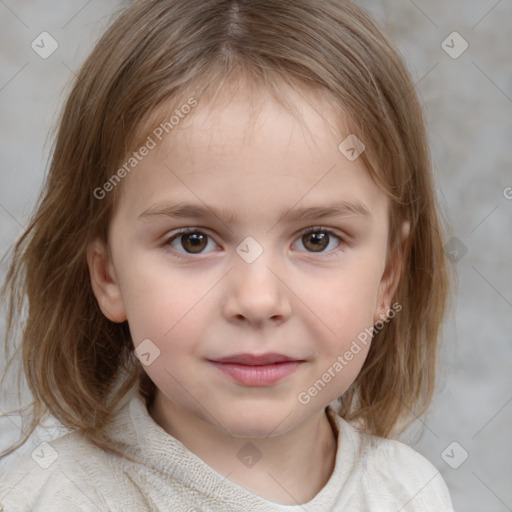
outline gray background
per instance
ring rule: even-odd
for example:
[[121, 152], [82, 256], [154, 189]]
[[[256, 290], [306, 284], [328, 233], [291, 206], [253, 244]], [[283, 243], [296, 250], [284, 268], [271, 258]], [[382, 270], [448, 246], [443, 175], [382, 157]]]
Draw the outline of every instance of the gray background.
[[[459, 272], [460, 286], [454, 313], [446, 321], [438, 391], [429, 414], [417, 420], [403, 438], [437, 466], [450, 489], [455, 510], [497, 512], [512, 510], [512, 313], [512, 200], [511, 145], [512, 134], [512, 0], [453, 1], [367, 0], [360, 3], [374, 12], [400, 50], [412, 72], [427, 113], [434, 164], [443, 211], [457, 238], [458, 261], [453, 263]], [[25, 1], [0, 0], [0, 152], [0, 256], [4, 254], [21, 233], [36, 199], [43, 177], [52, 140], [50, 135], [73, 75], [109, 21], [111, 13], [123, 4], [115, 0]], [[31, 42], [44, 30], [58, 41], [58, 49], [45, 60], [31, 49]], [[461, 56], [453, 58], [442, 48], [442, 42], [456, 30], [470, 46]], [[19, 420], [13, 416], [0, 422], [0, 445], [15, 437]], [[55, 433], [39, 431], [25, 450]], [[453, 46], [452, 53], [462, 48], [462, 41], [450, 37], [444, 45]], [[0, 331], [4, 329], [6, 313], [2, 311]]]

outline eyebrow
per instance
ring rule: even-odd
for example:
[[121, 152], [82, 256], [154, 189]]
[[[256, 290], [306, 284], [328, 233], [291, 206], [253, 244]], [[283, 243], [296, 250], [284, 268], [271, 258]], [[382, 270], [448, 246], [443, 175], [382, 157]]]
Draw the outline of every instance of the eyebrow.
[[[236, 213], [225, 208], [219, 208], [204, 205], [185, 203], [178, 203], [174, 204], [158, 204], [151, 207], [146, 210], [139, 215], [139, 219], [146, 220], [161, 218], [190, 219], [210, 219], [213, 215], [228, 225], [232, 221]], [[282, 211], [279, 220], [286, 218], [292, 221], [316, 220], [317, 219], [331, 217], [352, 217], [371, 218], [371, 213], [367, 206], [360, 202], [340, 201], [336, 201], [323, 206], [314, 206], [295, 208]]]

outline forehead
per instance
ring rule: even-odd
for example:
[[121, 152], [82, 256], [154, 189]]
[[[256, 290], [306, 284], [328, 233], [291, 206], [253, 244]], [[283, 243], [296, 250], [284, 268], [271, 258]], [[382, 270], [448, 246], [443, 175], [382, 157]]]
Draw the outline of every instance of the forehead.
[[[219, 96], [215, 102], [198, 101], [193, 109], [180, 109], [175, 102], [172, 110], [167, 107], [158, 112], [154, 119], [165, 119], [147, 132], [156, 145], [124, 182], [123, 198], [133, 212], [140, 212], [150, 206], [167, 201], [208, 202], [222, 207], [227, 204], [235, 210], [245, 211], [252, 202], [258, 208], [299, 204], [311, 206], [323, 204], [327, 199], [352, 201], [356, 199], [366, 204], [370, 210], [385, 204], [386, 200], [373, 182], [361, 159], [350, 161], [338, 148], [341, 141], [349, 135], [343, 118], [332, 110], [332, 105], [318, 94], [305, 95], [304, 91], [290, 90], [286, 102], [294, 104], [292, 113], [268, 93], [255, 94], [241, 88], [235, 94]], [[164, 131], [160, 141], [154, 133], [159, 128]], [[165, 125], [166, 114], [169, 124]]]
[[[186, 133], [186, 127], [193, 125], [195, 133], [199, 133], [202, 124], [213, 115], [216, 119], [225, 112], [237, 109], [240, 114], [239, 121], [247, 130], [259, 119], [263, 118], [269, 106], [282, 108], [282, 114], [295, 117], [305, 130], [313, 121], [310, 115], [309, 119], [303, 119], [304, 106], [315, 110], [319, 118], [323, 119], [337, 139], [339, 132], [346, 131], [347, 116], [334, 115], [334, 110], [342, 111], [342, 107], [327, 90], [315, 89], [290, 77], [288, 81], [280, 75], [272, 75], [264, 85], [260, 83], [262, 79], [254, 79], [242, 72], [223, 81], [216, 77], [212, 78], [207, 85], [203, 85], [201, 80], [196, 84], [197, 80], [182, 90], [179, 94], [147, 112], [144, 118], [135, 130], [135, 146], [142, 144], [145, 138], [161, 125], [170, 122], [176, 124], [164, 135], [170, 135], [165, 139], [172, 139], [174, 135]], [[187, 108], [190, 103], [196, 104], [192, 109]], [[208, 76], [204, 79], [208, 81]]]

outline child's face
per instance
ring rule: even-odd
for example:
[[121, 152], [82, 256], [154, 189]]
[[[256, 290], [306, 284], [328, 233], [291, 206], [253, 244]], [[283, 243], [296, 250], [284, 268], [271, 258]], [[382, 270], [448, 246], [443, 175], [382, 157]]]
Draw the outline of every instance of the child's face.
[[[388, 309], [392, 298], [391, 268], [385, 267], [388, 232], [388, 206], [386, 197], [372, 181], [360, 158], [350, 162], [337, 148], [348, 133], [335, 136], [317, 112], [336, 125], [325, 104], [294, 96], [303, 113], [305, 127], [268, 97], [256, 120], [249, 115], [248, 100], [242, 93], [226, 105], [210, 111], [201, 104], [166, 137], [153, 148], [124, 179], [121, 199], [110, 226], [112, 264], [104, 268], [111, 273], [112, 281], [93, 278], [94, 290], [104, 313], [114, 321], [128, 320], [135, 347], [145, 340], [142, 361], [151, 363], [145, 369], [172, 410], [196, 417], [239, 436], [279, 435], [322, 411], [324, 407], [347, 390], [361, 369], [370, 345], [357, 342], [360, 349], [350, 360], [344, 356], [358, 336], [380, 319], [383, 303]], [[366, 208], [367, 214], [343, 209], [338, 216], [295, 218], [295, 212], [307, 208], [323, 208], [348, 203]], [[179, 217], [149, 214], [155, 208], [171, 210], [177, 203], [190, 205], [204, 213]], [[240, 355], [280, 354], [288, 363], [277, 364], [272, 355], [266, 365], [241, 366]], [[185, 227], [201, 232], [195, 236], [170, 238]], [[307, 228], [324, 227], [319, 234], [304, 236]], [[213, 211], [221, 210], [228, 218], [219, 218]]]

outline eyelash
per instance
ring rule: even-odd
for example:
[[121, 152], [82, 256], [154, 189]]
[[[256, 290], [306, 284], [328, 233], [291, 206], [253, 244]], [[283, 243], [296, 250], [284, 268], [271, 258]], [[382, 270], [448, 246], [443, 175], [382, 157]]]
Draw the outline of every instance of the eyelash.
[[[325, 233], [332, 237], [339, 239], [341, 241], [336, 248], [326, 252], [300, 251], [305, 252], [311, 255], [318, 255], [323, 258], [336, 256], [338, 252], [342, 250], [342, 246], [346, 244], [344, 239], [331, 229], [320, 226], [318, 227], [309, 228], [299, 233], [297, 240], [301, 239], [303, 236], [314, 233]], [[185, 234], [194, 234], [196, 233], [205, 234], [208, 238], [213, 240], [211, 236], [206, 233], [199, 228], [185, 228], [175, 232], [175, 233], [166, 240], [164, 244], [166, 249], [174, 255], [180, 258], [190, 259], [196, 255], [192, 253], [184, 253], [173, 248], [170, 245], [174, 240]], [[198, 256], [204, 253], [197, 253]]]

